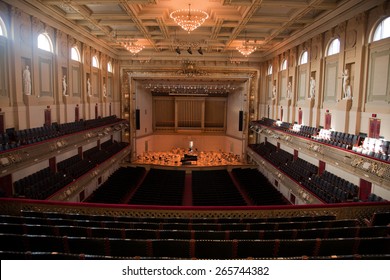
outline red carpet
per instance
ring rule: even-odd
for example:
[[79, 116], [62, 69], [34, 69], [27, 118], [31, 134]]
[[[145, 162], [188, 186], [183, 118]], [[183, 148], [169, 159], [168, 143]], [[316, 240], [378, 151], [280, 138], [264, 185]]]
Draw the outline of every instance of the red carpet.
[[185, 206], [192, 206], [192, 174], [190, 173], [186, 173], [185, 178], [185, 183], [183, 197], [183, 201], [182, 205]]

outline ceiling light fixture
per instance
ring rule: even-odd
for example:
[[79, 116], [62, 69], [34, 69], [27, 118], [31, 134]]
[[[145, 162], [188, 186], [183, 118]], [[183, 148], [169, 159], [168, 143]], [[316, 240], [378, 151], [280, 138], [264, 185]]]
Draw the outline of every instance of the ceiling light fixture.
[[122, 43], [121, 43], [123, 47], [134, 55], [140, 52], [144, 47], [144, 46], [137, 44], [134, 42], [124, 42]]
[[246, 38], [246, 30], [245, 33], [245, 39], [241, 46], [240, 46], [236, 48], [240, 53], [246, 57], [253, 53], [256, 49], [256, 46], [250, 45], [249, 46], [249, 42]]
[[197, 28], [203, 24], [206, 19], [208, 19], [209, 15], [205, 12], [201, 10], [191, 10], [191, 4], [189, 4], [189, 8], [187, 9], [182, 9], [174, 11], [170, 13], [170, 17], [180, 26], [189, 33]]

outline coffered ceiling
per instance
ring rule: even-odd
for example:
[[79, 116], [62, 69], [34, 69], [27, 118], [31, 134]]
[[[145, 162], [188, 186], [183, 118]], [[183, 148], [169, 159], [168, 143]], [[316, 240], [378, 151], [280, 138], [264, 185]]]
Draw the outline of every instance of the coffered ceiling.
[[[12, 0], [9, 4], [24, 3], [38, 10], [49, 17], [58, 21], [84, 36], [88, 36], [100, 45], [104, 46], [119, 56], [132, 56], [119, 42], [130, 41], [146, 46], [137, 56], [149, 57], [155, 60], [167, 60], [188, 58], [196, 60], [211, 60], [225, 59], [229, 57], [246, 58], [235, 49], [246, 41], [250, 45], [256, 46], [257, 50], [251, 55], [251, 59], [259, 60], [263, 57], [284, 44], [293, 37], [299, 37], [302, 32], [313, 31], [314, 27], [320, 21], [325, 22], [330, 20], [330, 16], [338, 15], [346, 10], [368, 0], [195, 0], [98, 0], [34, 0], [26, 1]], [[177, 9], [187, 8], [190, 3], [192, 9], [201, 9], [208, 13], [209, 17], [204, 24], [189, 34], [178, 26], [169, 16], [171, 12]], [[189, 46], [192, 50], [192, 55], [187, 50]], [[196, 50], [202, 48], [202, 54]], [[175, 50], [180, 49], [180, 54]]]

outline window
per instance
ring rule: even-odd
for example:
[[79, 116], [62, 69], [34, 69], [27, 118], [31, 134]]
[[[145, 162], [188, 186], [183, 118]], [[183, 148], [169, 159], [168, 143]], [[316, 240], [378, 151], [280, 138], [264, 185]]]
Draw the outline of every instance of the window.
[[0, 18], [0, 36], [7, 37], [7, 35], [5, 25], [1, 17]]
[[72, 60], [80, 62], [81, 61], [79, 49], [78, 51], [77, 47], [72, 47], [71, 50], [71, 58]]
[[336, 39], [332, 40], [329, 45], [327, 53], [327, 56], [333, 55], [339, 53], [340, 51], [340, 41], [337, 37]]
[[92, 61], [92, 66], [98, 68], [99, 68], [99, 64], [98, 60], [96, 56], [93, 56]]
[[49, 52], [53, 52], [53, 46], [49, 36], [47, 33], [43, 33], [38, 36], [38, 48]]
[[272, 65], [269, 65], [267, 72], [267, 75], [272, 75], [272, 71], [273, 71]]
[[308, 62], [308, 53], [309, 52], [305, 51], [301, 54], [300, 61], [300, 65], [305, 64]]
[[288, 69], [287, 68], [287, 61], [285, 58], [282, 62], [281, 67], [281, 71]]
[[376, 28], [373, 36], [373, 40], [371, 41], [376, 41], [384, 39], [390, 37], [390, 17], [387, 17], [387, 18], [381, 21]]
[[111, 73], [113, 72], [112, 65], [111, 61], [110, 63], [109, 61], [107, 64], [107, 71]]

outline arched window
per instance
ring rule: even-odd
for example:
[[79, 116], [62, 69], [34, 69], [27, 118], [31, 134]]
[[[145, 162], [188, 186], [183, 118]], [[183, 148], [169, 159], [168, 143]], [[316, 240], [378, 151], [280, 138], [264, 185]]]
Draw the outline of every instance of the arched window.
[[112, 65], [111, 61], [110, 63], [109, 61], [107, 64], [107, 71], [111, 73], [113, 72]]
[[377, 41], [390, 37], [390, 17], [387, 17], [378, 24], [374, 32], [372, 42]]
[[71, 58], [72, 60], [80, 62], [81, 60], [80, 52], [79, 51], [77, 47], [72, 47], [71, 50]]
[[305, 64], [308, 62], [308, 53], [309, 52], [305, 51], [301, 54], [300, 61], [300, 65]]
[[93, 56], [92, 61], [92, 66], [98, 68], [99, 68], [99, 62], [97, 57], [95, 56]]
[[272, 75], [273, 68], [272, 65], [269, 65], [267, 72], [267, 75]]
[[0, 16], [0, 36], [7, 37], [7, 33], [6, 30], [7, 32], [4, 22]]
[[337, 37], [336, 39], [333, 39], [329, 44], [329, 46], [327, 52], [327, 56], [333, 55], [339, 53], [340, 51], [340, 41]]
[[287, 68], [287, 61], [285, 58], [282, 62], [281, 67], [281, 71], [288, 69]]
[[41, 33], [38, 37], [38, 48], [49, 52], [53, 52], [53, 45], [49, 36], [47, 33]]

